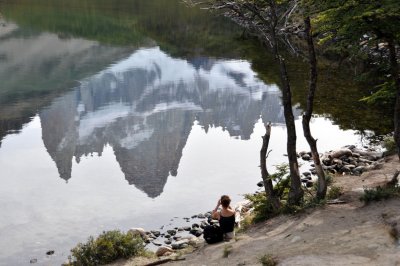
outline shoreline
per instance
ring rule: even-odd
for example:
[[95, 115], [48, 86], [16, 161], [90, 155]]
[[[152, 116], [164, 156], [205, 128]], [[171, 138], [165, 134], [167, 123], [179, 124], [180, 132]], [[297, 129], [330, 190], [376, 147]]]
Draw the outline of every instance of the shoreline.
[[[169, 234], [168, 230], [163, 233], [161, 232], [154, 240], [152, 236], [150, 241], [156, 241], [157, 245], [153, 245], [158, 249], [166, 249], [164, 254], [158, 254], [160, 259], [173, 257], [177, 253], [180, 255], [188, 252], [192, 254], [195, 250], [205, 248], [204, 241], [200, 232], [197, 236], [189, 233], [194, 229], [198, 232], [199, 228], [201, 233], [201, 229], [207, 224], [201, 223], [207, 220], [207, 219], [211, 212], [206, 213], [185, 218], [189, 222], [194, 222], [192, 225], [190, 231], [188, 227], [184, 228], [175, 227], [175, 233]], [[350, 165], [350, 161], [346, 163], [344, 159], [338, 171], [338, 165], [328, 167], [324, 170], [331, 170], [333, 175], [335, 174], [335, 179], [345, 176], [351, 176], [359, 177], [364, 173], [368, 173], [377, 169], [381, 169], [385, 163], [384, 161], [391, 156], [386, 156], [384, 152], [378, 151], [369, 147], [365, 150], [358, 149], [354, 146], [348, 145], [336, 151], [332, 151], [324, 153], [322, 159], [334, 161], [341, 157], [348, 155], [348, 150], [352, 149], [352, 154], [355, 153], [358, 162], [365, 164], [360, 166], [364, 167], [361, 171], [358, 165]], [[315, 176], [310, 168], [310, 174], [302, 173], [302, 179], [304, 186], [307, 186], [307, 182], [310, 182], [310, 176]], [[309, 163], [311, 158], [307, 157], [308, 153], [306, 152], [300, 152], [298, 157]], [[183, 239], [188, 239], [182, 242], [184, 245], [179, 247], [175, 245], [174, 247], [171, 245], [174, 241], [168, 242], [171, 238], [178, 242]], [[187, 232], [186, 236], [179, 239], [174, 239], [175, 235], [179, 235], [179, 232]], [[154, 235], [154, 231], [144, 232], [145, 236]], [[132, 264], [122, 264], [119, 263], [110, 265], [134, 265]], [[186, 251], [184, 250], [190, 248], [191, 250]], [[344, 171], [339, 171], [341, 167]], [[165, 243], [161, 243], [163, 239]], [[370, 157], [367, 159], [364, 157]], [[259, 193], [257, 191], [253, 193]]]

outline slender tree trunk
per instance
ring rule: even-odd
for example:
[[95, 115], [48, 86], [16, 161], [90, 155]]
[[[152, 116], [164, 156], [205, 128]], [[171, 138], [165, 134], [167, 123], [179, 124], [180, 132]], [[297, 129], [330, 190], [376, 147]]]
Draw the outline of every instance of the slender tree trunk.
[[297, 138], [292, 107], [291, 96], [291, 88], [284, 59], [280, 56], [276, 34], [276, 27], [278, 20], [276, 13], [275, 0], [270, 0], [269, 3], [271, 10], [272, 26], [270, 24], [272, 49], [280, 70], [280, 77], [282, 85], [282, 96], [287, 133], [287, 151], [289, 164], [290, 176], [291, 178], [289, 194], [288, 203], [297, 205], [300, 204], [304, 194], [301, 185], [299, 169], [296, 151], [296, 140]]
[[260, 162], [261, 174], [263, 181], [265, 190], [267, 197], [267, 201], [269, 201], [274, 211], [278, 210], [280, 206], [280, 202], [273, 189], [273, 184], [269, 174], [267, 170], [266, 163], [267, 151], [268, 149], [271, 132], [271, 125], [270, 123], [264, 127], [266, 127], [266, 134], [262, 137], [263, 141], [262, 147], [260, 151]]
[[394, 114], [394, 139], [396, 143], [397, 149], [397, 153], [400, 160], [400, 85], [399, 68], [397, 60], [397, 57], [395, 43], [393, 39], [394, 38], [389, 38], [388, 42], [388, 46], [390, 55], [390, 62], [392, 75], [395, 83], [396, 93], [396, 100]]
[[310, 17], [308, 16], [304, 19], [305, 27], [305, 31], [307, 39], [309, 58], [310, 70], [309, 91], [307, 101], [307, 106], [305, 114], [303, 116], [302, 122], [304, 135], [310, 147], [316, 171], [318, 177], [317, 198], [320, 199], [324, 199], [326, 195], [327, 187], [325, 176], [321, 163], [317, 147], [317, 141], [313, 137], [311, 133], [310, 126], [310, 121], [312, 116], [313, 110], [314, 98], [317, 85], [317, 62], [311, 30], [311, 26]]

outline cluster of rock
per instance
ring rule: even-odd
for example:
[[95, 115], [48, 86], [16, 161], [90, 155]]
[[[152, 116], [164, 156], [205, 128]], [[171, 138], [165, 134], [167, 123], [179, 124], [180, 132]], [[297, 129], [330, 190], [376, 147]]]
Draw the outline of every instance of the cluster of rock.
[[[323, 169], [328, 172], [334, 174], [338, 174], [361, 175], [363, 172], [378, 168], [382, 166], [382, 159], [384, 156], [384, 152], [378, 152], [370, 148], [367, 150], [362, 150], [357, 148], [353, 145], [349, 145], [344, 147], [339, 150], [331, 151], [320, 156], [321, 161]], [[316, 173], [315, 165], [311, 164], [312, 167], [309, 172], [302, 173], [305, 177], [301, 181], [306, 184], [306, 186], [312, 186], [312, 181], [311, 174], [315, 175]], [[311, 152], [301, 152], [297, 155], [301, 158], [306, 161], [312, 161], [312, 157]]]
[[133, 228], [128, 231], [128, 233], [140, 236], [146, 244], [152, 244], [158, 247], [156, 254], [158, 256], [169, 256], [177, 250], [185, 249], [190, 246], [196, 247], [203, 241], [199, 238], [203, 233], [203, 229], [208, 225], [219, 222], [211, 219], [211, 212], [208, 212], [204, 214], [193, 215], [191, 218], [183, 218], [186, 222], [190, 222], [191, 219], [195, 219], [198, 221], [189, 226], [176, 227], [172, 229], [166, 230], [163, 232], [156, 230], [146, 231], [142, 228]]

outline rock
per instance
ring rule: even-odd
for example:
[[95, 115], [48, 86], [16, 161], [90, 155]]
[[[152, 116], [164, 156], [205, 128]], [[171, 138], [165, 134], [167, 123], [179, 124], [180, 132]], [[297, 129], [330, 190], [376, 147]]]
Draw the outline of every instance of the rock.
[[200, 228], [195, 228], [191, 230], [190, 233], [191, 234], [197, 237], [201, 236], [203, 234], [203, 230]]
[[35, 258], [33, 259], [31, 259], [30, 262], [32, 264], [37, 263], [37, 259]]
[[193, 224], [192, 225], [193, 230], [195, 228], [200, 228], [199, 224], [195, 223]]
[[301, 181], [302, 183], [306, 183], [310, 180], [306, 178], [302, 178]]
[[310, 161], [311, 160], [311, 156], [307, 154], [304, 154], [301, 158], [306, 161]]
[[181, 227], [176, 230], [179, 232], [181, 232], [185, 230]]
[[204, 214], [198, 214], [198, 216], [196, 216], [200, 219], [202, 219], [206, 218]]
[[171, 235], [167, 234], [163, 236], [168, 239], [171, 238]]
[[181, 240], [176, 242], [172, 244], [172, 249], [182, 249], [188, 246], [189, 240], [187, 239], [183, 239]]
[[167, 233], [172, 236], [176, 234], [176, 230], [167, 230]]
[[337, 158], [333, 159], [332, 162], [333, 164], [342, 165], [343, 163], [343, 161]]
[[352, 170], [355, 172], [363, 173], [362, 172], [364, 171], [365, 167], [366, 166], [358, 166]]
[[190, 231], [191, 229], [191, 227], [187, 226], [186, 226], [182, 228], [186, 231]]
[[212, 213], [210, 212], [208, 212], [204, 214], [206, 218], [207, 218], [211, 217]]
[[162, 243], [158, 241], [153, 241], [152, 243], [157, 246], [162, 246]]
[[56, 252], [54, 250], [50, 250], [46, 252], [46, 255], [52, 255]]
[[332, 159], [337, 158], [339, 158], [343, 156], [352, 156], [352, 151], [349, 149], [344, 148], [344, 149], [339, 150], [331, 152], [328, 156], [328, 157]]
[[308, 188], [313, 187], [314, 183], [314, 182], [308, 180], [306, 183], [306, 187]]
[[172, 241], [167, 239], [167, 240], [164, 241], [164, 243], [168, 245], [172, 243]]
[[198, 217], [196, 216], [198, 215], [194, 215], [190, 217], [193, 219]]
[[257, 184], [258, 187], [263, 187], [264, 185], [264, 181], [259, 181]]
[[344, 165], [344, 166], [340, 168], [340, 171], [344, 173], [348, 173], [352, 171], [351, 170], [347, 165]]
[[200, 228], [204, 229], [207, 225], [208, 225], [210, 224], [206, 221], [202, 221], [200, 225]]
[[311, 176], [311, 173], [309, 172], [303, 172], [303, 174], [306, 178], [307, 177]]
[[129, 229], [127, 233], [133, 236], [139, 236], [143, 239], [147, 239], [147, 235], [148, 236], [146, 232], [143, 228], [132, 228], [130, 229]]
[[180, 236], [173, 236], [173, 239], [176, 241], [178, 241], [183, 238]]
[[175, 251], [172, 248], [164, 246], [162, 246], [158, 248], [155, 254], [159, 257], [162, 256], [166, 255], [167, 252], [172, 253]]
[[347, 167], [351, 170], [355, 168], [356, 168], [356, 166], [352, 164], [347, 165], [345, 166]]
[[305, 151], [302, 151], [297, 154], [301, 157], [305, 155], [305, 154], [309, 154]]
[[153, 231], [155, 230], [151, 231], [151, 232], [155, 237], [159, 237], [161, 235], [160, 231]]
[[356, 149], [353, 151], [368, 159], [369, 160], [375, 161], [382, 158], [383, 156], [383, 152], [366, 151], [358, 150], [360, 149]]

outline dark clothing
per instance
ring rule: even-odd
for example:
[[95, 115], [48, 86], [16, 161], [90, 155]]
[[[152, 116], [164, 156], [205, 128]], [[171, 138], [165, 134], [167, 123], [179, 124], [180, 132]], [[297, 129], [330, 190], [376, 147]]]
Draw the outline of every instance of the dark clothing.
[[235, 219], [235, 214], [231, 215], [233, 216], [225, 217], [220, 214], [220, 218], [219, 221], [220, 227], [223, 232], [223, 233], [227, 233], [232, 232], [234, 231]]

